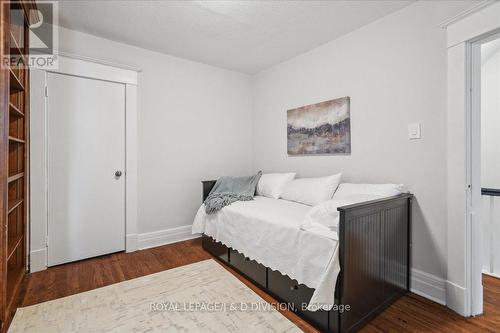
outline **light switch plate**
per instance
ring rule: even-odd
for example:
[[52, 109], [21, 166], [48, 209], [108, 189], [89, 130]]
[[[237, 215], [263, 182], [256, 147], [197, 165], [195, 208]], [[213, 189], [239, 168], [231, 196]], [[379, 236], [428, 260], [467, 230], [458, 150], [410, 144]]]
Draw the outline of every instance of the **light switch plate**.
[[420, 123], [414, 123], [408, 125], [408, 136], [410, 140], [419, 139], [421, 138], [421, 127]]

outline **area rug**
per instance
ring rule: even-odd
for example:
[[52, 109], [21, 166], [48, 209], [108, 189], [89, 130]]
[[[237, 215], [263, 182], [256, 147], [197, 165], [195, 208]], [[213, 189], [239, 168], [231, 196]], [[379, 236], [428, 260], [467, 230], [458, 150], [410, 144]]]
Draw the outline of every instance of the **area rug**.
[[61, 332], [184, 332], [302, 332], [297, 327], [212, 259], [192, 264], [70, 296], [23, 308], [18, 309], [8, 332], [34, 332], [39, 333], [48, 332], [52, 333]]

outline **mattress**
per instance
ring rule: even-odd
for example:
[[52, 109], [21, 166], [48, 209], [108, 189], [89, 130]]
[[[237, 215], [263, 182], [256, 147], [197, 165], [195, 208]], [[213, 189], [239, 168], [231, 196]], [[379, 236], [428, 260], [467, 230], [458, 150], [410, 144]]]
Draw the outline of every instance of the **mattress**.
[[311, 207], [299, 203], [278, 199], [257, 196], [251, 201], [239, 201], [225, 207], [215, 214], [207, 215], [202, 204], [196, 215], [192, 229], [192, 233], [203, 233], [271, 269], [277, 270], [302, 284], [315, 289], [309, 304], [310, 311], [319, 308], [330, 310], [334, 303], [335, 285], [340, 268], [338, 253], [338, 240], [329, 238], [319, 234], [299, 229]]

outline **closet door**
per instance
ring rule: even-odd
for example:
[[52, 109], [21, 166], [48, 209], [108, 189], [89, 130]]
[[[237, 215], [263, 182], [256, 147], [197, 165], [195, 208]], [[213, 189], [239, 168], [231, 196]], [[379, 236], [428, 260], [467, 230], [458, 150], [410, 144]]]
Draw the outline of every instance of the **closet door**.
[[125, 244], [125, 86], [122, 84], [68, 75], [49, 73], [47, 78], [48, 94], [47, 120], [48, 151], [48, 266], [55, 265], [124, 250]]

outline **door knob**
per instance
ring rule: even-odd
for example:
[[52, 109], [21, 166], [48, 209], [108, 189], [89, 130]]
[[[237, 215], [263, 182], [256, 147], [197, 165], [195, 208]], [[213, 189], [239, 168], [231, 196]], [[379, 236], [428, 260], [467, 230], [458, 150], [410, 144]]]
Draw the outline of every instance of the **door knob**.
[[119, 178], [120, 176], [121, 178], [122, 172], [123, 171], [116, 171], [115, 173], [115, 177]]

